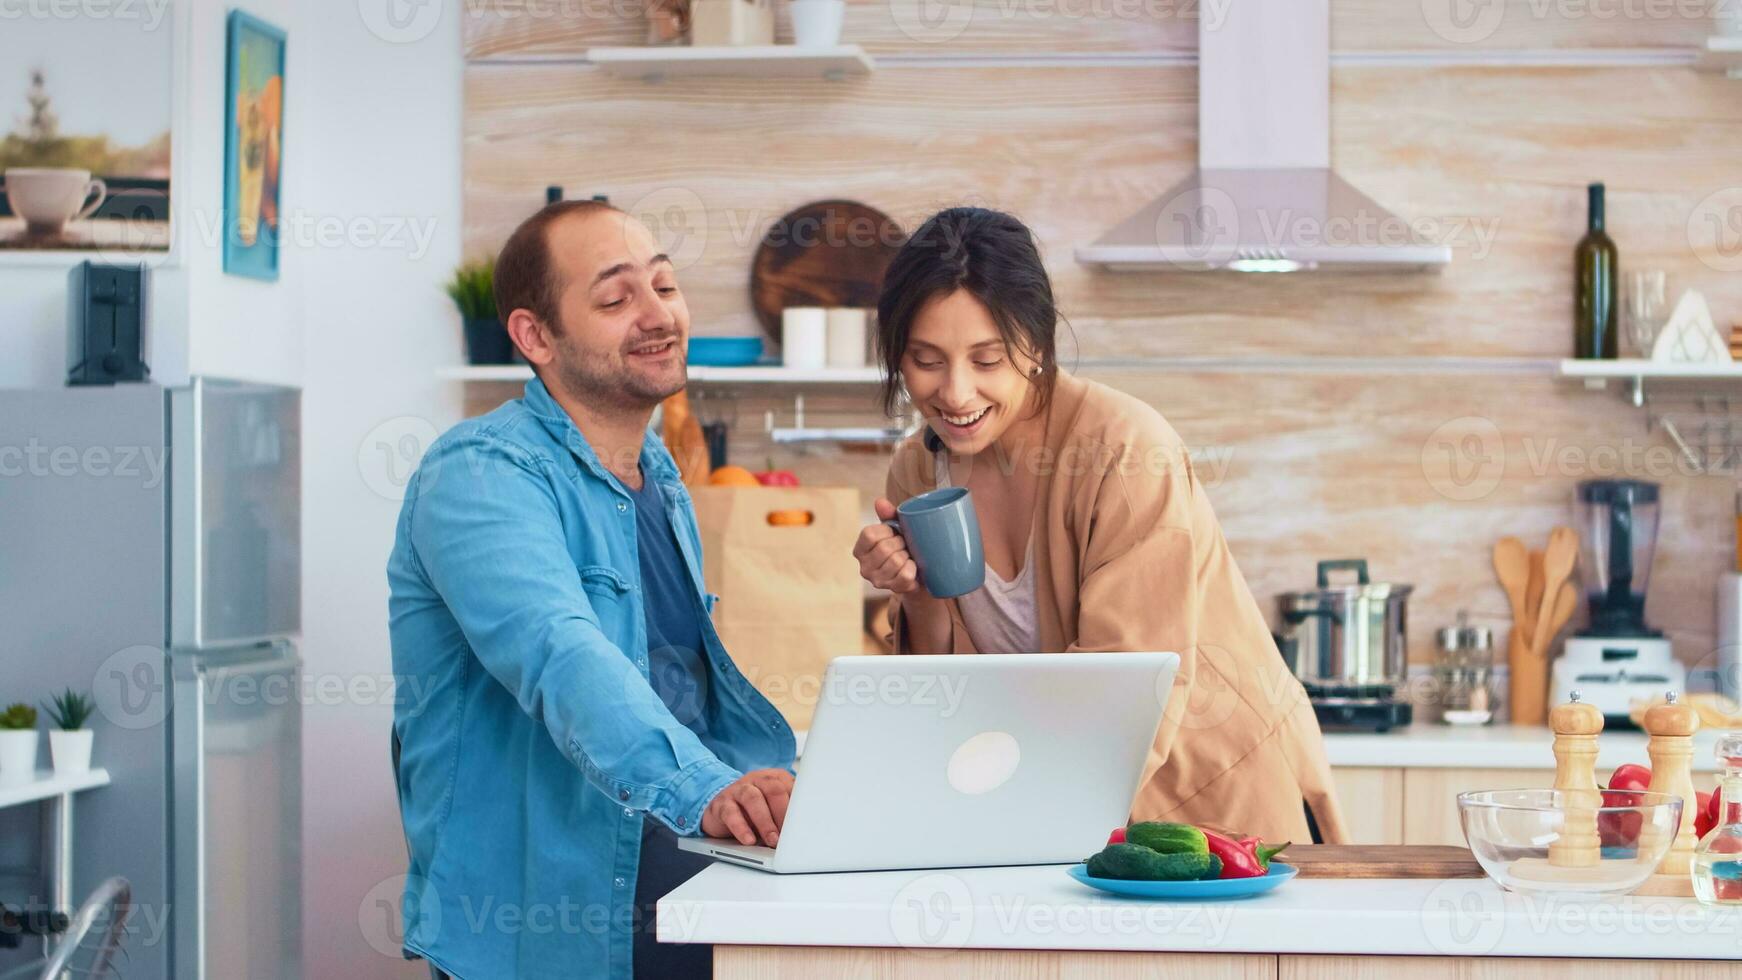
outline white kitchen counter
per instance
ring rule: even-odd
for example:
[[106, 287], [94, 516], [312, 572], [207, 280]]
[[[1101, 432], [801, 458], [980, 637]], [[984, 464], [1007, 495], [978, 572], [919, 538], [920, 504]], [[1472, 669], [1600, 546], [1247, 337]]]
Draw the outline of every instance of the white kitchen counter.
[[[1460, 727], [1429, 723], [1418, 723], [1382, 734], [1328, 732], [1324, 737], [1328, 757], [1332, 767], [1388, 767], [1554, 769], [1553, 733], [1544, 726], [1489, 725]], [[1602, 773], [1626, 762], [1649, 766], [1646, 734], [1636, 731], [1611, 731], [1600, 736], [1597, 768]], [[1717, 771], [1713, 750], [1718, 730], [1697, 733], [1694, 742], [1693, 767], [1695, 771]]]
[[656, 932], [660, 941], [762, 946], [896, 947], [935, 953], [966, 949], [1296, 954], [1585, 957], [1730, 960], [1742, 958], [1742, 909], [1703, 907], [1692, 899], [1630, 898], [1599, 902], [1552, 900], [1505, 893], [1487, 879], [1435, 880], [1294, 880], [1271, 893], [1244, 900], [1197, 903], [1128, 901], [1087, 888], [1066, 877], [1064, 866], [802, 875], [778, 875], [716, 864], [659, 901]]

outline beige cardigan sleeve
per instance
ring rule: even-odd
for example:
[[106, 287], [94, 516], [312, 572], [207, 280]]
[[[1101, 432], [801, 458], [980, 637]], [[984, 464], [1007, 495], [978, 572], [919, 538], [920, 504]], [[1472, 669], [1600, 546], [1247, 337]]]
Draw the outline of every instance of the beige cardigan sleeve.
[[1199, 489], [1183, 453], [1160, 473], [1127, 448], [1107, 467], [1092, 501], [1080, 502], [1088, 508], [1086, 538], [1080, 546], [1077, 638], [1068, 650], [1087, 652], [1168, 651], [1180, 654], [1180, 668], [1167, 700], [1163, 722], [1144, 770], [1143, 784], [1166, 762], [1186, 716], [1199, 671], [1198, 634], [1201, 611], [1191, 501]]

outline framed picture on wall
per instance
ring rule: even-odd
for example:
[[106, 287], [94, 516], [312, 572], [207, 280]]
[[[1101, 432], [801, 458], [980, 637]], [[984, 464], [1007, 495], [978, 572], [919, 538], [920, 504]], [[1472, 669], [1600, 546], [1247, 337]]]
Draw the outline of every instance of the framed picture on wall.
[[0, 265], [78, 262], [94, 251], [109, 261], [163, 263], [171, 247], [170, 216], [174, 27], [171, 18], [134, 16], [28, 16], [0, 17], [7, 22], [0, 32]]
[[279, 271], [280, 202], [286, 37], [285, 32], [239, 10], [232, 10], [228, 19], [223, 264], [226, 273], [276, 281]]

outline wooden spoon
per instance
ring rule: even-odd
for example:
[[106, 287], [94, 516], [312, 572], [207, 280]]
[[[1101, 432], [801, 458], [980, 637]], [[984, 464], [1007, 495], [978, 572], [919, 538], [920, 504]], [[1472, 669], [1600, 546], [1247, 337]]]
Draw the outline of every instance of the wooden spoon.
[[1529, 575], [1525, 603], [1524, 638], [1527, 644], [1534, 640], [1534, 627], [1543, 602], [1545, 585], [1544, 551], [1533, 549], [1529, 553]]
[[1493, 560], [1497, 576], [1510, 601], [1515, 631], [1528, 629], [1526, 607], [1526, 594], [1530, 575], [1529, 566], [1529, 551], [1521, 540], [1515, 537], [1509, 536], [1500, 539], [1494, 547]]
[[1532, 632], [1531, 652], [1539, 657], [1545, 654], [1547, 645], [1552, 638], [1551, 624], [1555, 613], [1561, 602], [1559, 593], [1569, 578], [1576, 563], [1579, 544], [1578, 534], [1570, 528], [1556, 526], [1550, 534], [1548, 545], [1544, 554], [1545, 596], [1555, 596], [1555, 602], [1543, 604]]

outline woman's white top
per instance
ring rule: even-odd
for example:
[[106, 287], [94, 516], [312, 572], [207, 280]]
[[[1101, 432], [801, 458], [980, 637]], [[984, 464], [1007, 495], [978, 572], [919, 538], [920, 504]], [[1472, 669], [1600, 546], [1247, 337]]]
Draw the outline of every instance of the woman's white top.
[[[970, 638], [978, 652], [991, 654], [1040, 652], [1036, 612], [1036, 592], [1034, 580], [1034, 541], [1031, 533], [1020, 569], [1012, 581], [1003, 580], [989, 565], [986, 569], [984, 584], [978, 589], [956, 599]], [[947, 452], [934, 453], [936, 481], [938, 487], [951, 486]]]

